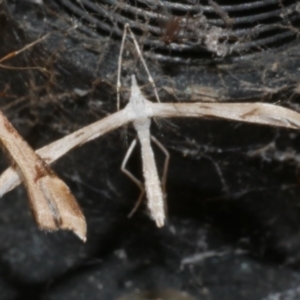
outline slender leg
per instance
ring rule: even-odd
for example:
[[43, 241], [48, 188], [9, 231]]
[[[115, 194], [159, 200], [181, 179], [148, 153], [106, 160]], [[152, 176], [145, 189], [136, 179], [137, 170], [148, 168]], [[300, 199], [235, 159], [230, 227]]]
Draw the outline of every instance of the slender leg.
[[168, 208], [167, 201], [167, 194], [166, 185], [168, 168], [169, 168], [170, 155], [168, 151], [159, 140], [158, 140], [153, 136], [151, 134], [151, 139], [161, 150], [165, 155], [165, 160], [163, 172], [161, 182], [162, 192], [163, 190], [164, 207], [167, 215]]
[[158, 102], [161, 102], [159, 96], [153, 79], [148, 68], [141, 51], [137, 41], [130, 27], [129, 28], [129, 24], [126, 24], [124, 30], [128, 30], [132, 38], [137, 52], [144, 67], [148, 76], [148, 79], [154, 91], [155, 96]]
[[170, 155], [168, 151], [159, 140], [158, 141], [155, 137], [151, 135], [151, 139], [161, 150], [165, 155], [166, 156], [164, 166], [162, 178], [161, 182], [162, 188], [164, 195], [166, 195], [166, 186], [167, 174], [169, 166]]
[[128, 218], [131, 218], [136, 211], [140, 205], [144, 196], [145, 192], [145, 190], [144, 186], [141, 181], [140, 181], [130, 172], [126, 169], [126, 165], [137, 143], [137, 139], [134, 139], [131, 144], [125, 156], [121, 166], [121, 171], [126, 175], [140, 188], [141, 192], [139, 197], [134, 207], [131, 211], [128, 216]]
[[[146, 192], [148, 200], [148, 206], [153, 217], [156, 222], [158, 227], [164, 226], [165, 214], [165, 206], [166, 208], [165, 197], [163, 191], [165, 192], [166, 180], [166, 176], [169, 160], [169, 155], [161, 143], [154, 138], [154, 141], [158, 146], [166, 155], [167, 157], [163, 174], [163, 184], [160, 183], [158, 176], [153, 153], [150, 143], [150, 134], [149, 130], [150, 126], [150, 120], [148, 120], [147, 124], [140, 125], [139, 122], [134, 123], [136, 129], [142, 146], [143, 173], [145, 178], [145, 186], [131, 173], [125, 168], [127, 162], [137, 142], [136, 140], [132, 143], [127, 152], [122, 164], [121, 169], [127, 176], [137, 184], [141, 191], [139, 198], [129, 217], [133, 215], [133, 214], [139, 206]], [[143, 65], [148, 76], [148, 79], [154, 91], [157, 101], [160, 102], [159, 96], [152, 77], [147, 66], [137, 41], [128, 23], [124, 27], [123, 37], [121, 44], [118, 63], [117, 86], [117, 107], [120, 108], [120, 91], [121, 83], [120, 79], [121, 75], [122, 57], [127, 31], [129, 31], [131, 38], [134, 43], [137, 53]], [[146, 128], [147, 136], [142, 136]], [[143, 98], [134, 100], [142, 102]], [[133, 82], [136, 84], [135, 78], [133, 74]], [[142, 117], [137, 114], [136, 118], [138, 119]]]
[[143, 56], [137, 41], [132, 31], [129, 26], [129, 24], [125, 24], [123, 34], [120, 50], [120, 53], [118, 59], [118, 64], [117, 85], [117, 110], [121, 109], [120, 108], [120, 95], [121, 81], [120, 81], [122, 62], [122, 55], [124, 50], [124, 46], [127, 33], [127, 29], [129, 31], [134, 43], [136, 50], [141, 61], [145, 69], [148, 76], [148, 79], [154, 91], [155, 95], [156, 98], [158, 102], [161, 102], [158, 93], [152, 76], [151, 75]]
[[117, 109], [119, 112], [120, 108], [120, 93], [121, 83], [120, 79], [121, 75], [122, 59], [122, 56], [124, 49], [125, 40], [127, 32], [127, 27], [125, 24], [124, 28], [122, 40], [121, 44], [120, 51], [118, 59], [118, 65], [117, 82]]

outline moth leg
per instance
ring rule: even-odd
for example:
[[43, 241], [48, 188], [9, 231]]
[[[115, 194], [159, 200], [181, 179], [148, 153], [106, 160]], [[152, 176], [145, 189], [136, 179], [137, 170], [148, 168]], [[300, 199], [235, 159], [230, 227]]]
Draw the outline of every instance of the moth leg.
[[128, 218], [131, 218], [136, 211], [140, 205], [143, 199], [145, 193], [145, 189], [144, 186], [141, 181], [136, 178], [131, 172], [126, 169], [126, 165], [137, 143], [137, 139], [134, 139], [131, 144], [127, 151], [127, 152], [123, 160], [121, 167], [121, 171], [126, 175], [138, 186], [141, 191], [140, 195], [136, 203], [131, 211], [128, 215]]
[[128, 30], [134, 43], [136, 50], [141, 61], [143, 65], [148, 76], [148, 80], [150, 83], [154, 91], [155, 96], [157, 100], [157, 102], [161, 102], [152, 76], [151, 75], [141, 51], [140, 46], [139, 46], [134, 34], [129, 26], [129, 24], [125, 24], [125, 26], [124, 31]]
[[125, 24], [124, 28], [121, 45], [120, 47], [120, 51], [118, 59], [118, 64], [117, 81], [117, 109], [119, 112], [120, 108], [120, 97], [121, 79], [120, 81], [121, 74], [122, 60], [122, 56], [123, 54], [125, 41], [127, 33], [127, 27]]
[[169, 166], [170, 156], [169, 152], [168, 151], [158, 139], [151, 135], [151, 139], [160, 149], [165, 155], [165, 159], [163, 171], [161, 182], [161, 185], [164, 197], [164, 201], [165, 209], [167, 210], [166, 196], [167, 196], [166, 188], [167, 174]]

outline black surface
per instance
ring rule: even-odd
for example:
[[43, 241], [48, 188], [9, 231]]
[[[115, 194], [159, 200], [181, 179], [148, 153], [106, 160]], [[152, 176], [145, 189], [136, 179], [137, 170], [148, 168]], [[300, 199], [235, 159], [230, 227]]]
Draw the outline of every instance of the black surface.
[[[214, 120], [185, 120], [160, 121], [158, 126], [154, 123], [152, 132], [170, 151], [171, 157], [168, 181], [168, 224], [162, 229], [157, 229], [142, 206], [130, 221], [126, 217], [137, 199], [138, 189], [119, 170], [129, 142], [135, 136], [133, 131], [116, 131], [73, 151], [54, 164], [53, 168], [68, 184], [82, 207], [88, 221], [88, 240], [85, 245], [69, 232], [47, 233], [38, 230], [30, 213], [25, 189], [20, 187], [6, 195], [0, 200], [0, 299], [150, 299], [237, 299], [292, 300], [300, 299], [300, 279], [299, 266], [300, 250], [299, 133], [289, 130]], [[47, 0], [42, 5], [29, 1], [4, 1], [1, 6], [0, 25], [0, 57], [21, 47], [49, 31], [53, 33], [47, 40], [5, 63], [12, 66], [38, 66], [46, 68], [49, 72], [0, 69], [1, 108], [23, 136], [36, 149], [83, 126], [114, 112], [116, 108], [115, 82], [120, 41], [116, 38], [92, 39], [76, 30], [67, 31], [72, 26], [63, 11], [49, 10]], [[256, 57], [225, 64], [162, 65], [147, 59], [164, 101], [190, 100], [188, 95], [195, 87], [218, 94], [221, 101], [263, 101], [280, 104], [299, 110], [297, 88], [300, 64], [299, 53], [299, 42], [295, 40], [279, 49], [268, 49]], [[124, 55], [123, 82], [129, 84], [129, 75], [138, 70], [139, 81], [143, 83], [144, 77], [134, 55]], [[138, 149], [128, 164], [138, 174], [142, 174]], [[79, 97], [76, 88], [88, 92], [86, 96]], [[157, 150], [158, 165], [162, 166], [162, 156]], [[8, 159], [3, 158], [0, 165], [6, 168]], [[180, 292], [186, 292], [191, 296], [183, 296]]]

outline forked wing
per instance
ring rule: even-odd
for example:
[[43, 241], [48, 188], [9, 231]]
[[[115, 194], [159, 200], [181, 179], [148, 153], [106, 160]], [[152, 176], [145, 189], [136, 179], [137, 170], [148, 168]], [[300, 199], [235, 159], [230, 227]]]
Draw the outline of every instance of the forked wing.
[[[292, 129], [300, 129], [300, 114], [292, 110], [280, 106], [263, 103], [157, 103], [147, 102], [147, 113], [149, 117], [173, 118], [178, 117], [211, 118], [223, 119], [281, 127]], [[122, 110], [77, 131], [36, 151], [47, 163], [51, 163], [65, 154], [74, 148], [82, 145], [106, 133], [133, 121], [133, 117], [127, 109], [128, 106]], [[17, 172], [9, 167], [0, 177], [0, 195], [3, 195], [15, 187], [20, 184], [21, 180]]]
[[[36, 153], [48, 164], [50, 164], [58, 159], [73, 149], [82, 145], [97, 138], [102, 135], [132, 121], [131, 116], [123, 108], [123, 110], [113, 114], [107, 117], [89, 125], [66, 136], [48, 145], [36, 150]], [[3, 172], [0, 177], [0, 198], [6, 193], [13, 189], [20, 184], [22, 180], [19, 175], [14, 169], [10, 167]]]
[[300, 114], [290, 109], [271, 104], [263, 103], [157, 103], [148, 102], [148, 109], [151, 114], [151, 117], [155, 117], [168, 118], [179, 117], [210, 118], [221, 119], [266, 125], [270, 126], [283, 127], [293, 129], [300, 129]]

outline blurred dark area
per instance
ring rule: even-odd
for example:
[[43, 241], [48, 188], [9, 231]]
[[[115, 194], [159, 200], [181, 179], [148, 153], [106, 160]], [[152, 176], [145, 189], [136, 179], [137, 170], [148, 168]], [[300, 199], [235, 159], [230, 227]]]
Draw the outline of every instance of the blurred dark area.
[[[129, 144], [136, 134], [130, 126], [110, 133], [70, 152], [51, 166], [68, 185], [82, 207], [88, 223], [88, 236], [85, 245], [70, 232], [49, 233], [38, 230], [29, 208], [26, 190], [21, 186], [3, 196], [0, 203], [0, 300], [96, 299], [229, 300], [300, 300], [300, 136], [298, 131], [225, 121], [186, 118], [178, 120], [159, 120], [152, 125], [152, 133], [167, 147], [171, 157], [167, 183], [168, 201], [168, 223], [161, 230], [156, 227], [143, 204], [131, 219], [126, 218], [138, 198], [139, 189], [119, 170]], [[0, 4], [0, 58], [12, 52], [11, 58], [2, 62], [0, 69], [0, 108], [28, 143], [36, 149], [104, 117], [116, 111], [116, 87], [118, 59], [124, 24], [129, 23], [136, 35], [162, 100], [166, 102], [188, 102], [203, 99], [210, 102], [266, 102], [281, 105], [300, 112], [300, 39], [300, 2], [291, 0], [239, 1], [222, 0], [214, 1], [186, 0], [176, 1], [62, 0], [2, 0]], [[131, 74], [135, 74], [147, 97], [154, 100], [153, 91], [133, 46], [129, 38], [125, 45], [122, 68], [122, 107], [127, 102]], [[140, 150], [136, 148], [128, 167], [141, 178]], [[49, 37], [18, 55], [12, 53], [49, 33]], [[159, 150], [155, 149], [158, 168], [162, 169], [164, 159]], [[3, 152], [0, 163], [3, 171], [10, 163]]]

